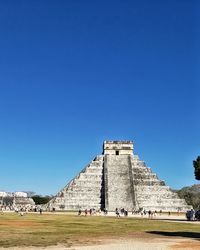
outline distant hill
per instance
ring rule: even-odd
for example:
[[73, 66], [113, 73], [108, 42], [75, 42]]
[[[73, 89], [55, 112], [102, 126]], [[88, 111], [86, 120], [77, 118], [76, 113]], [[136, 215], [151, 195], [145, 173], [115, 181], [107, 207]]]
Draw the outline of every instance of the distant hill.
[[196, 184], [194, 185], [181, 188], [183, 189], [177, 190], [173, 190], [176, 192], [177, 192], [180, 198], [184, 198], [188, 204], [193, 206], [194, 209], [200, 209], [200, 184]]
[[185, 187], [184, 187], [180, 190], [179, 191], [183, 190], [193, 193], [200, 193], [200, 184], [196, 184], [191, 186]]

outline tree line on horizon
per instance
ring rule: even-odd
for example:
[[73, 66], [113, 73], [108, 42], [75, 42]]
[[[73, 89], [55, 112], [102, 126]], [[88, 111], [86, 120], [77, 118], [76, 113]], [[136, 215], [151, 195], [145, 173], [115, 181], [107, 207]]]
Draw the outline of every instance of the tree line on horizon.
[[28, 197], [32, 198], [34, 201], [36, 205], [45, 204], [49, 202], [53, 197], [53, 195], [43, 195], [37, 194], [33, 191], [23, 191], [27, 193]]
[[196, 180], [200, 180], [200, 156], [198, 156], [196, 160], [193, 161], [194, 172], [195, 178]]
[[[200, 184], [196, 184], [188, 187], [184, 187], [181, 189], [176, 191], [178, 194], [180, 198], [184, 198], [186, 200], [187, 204], [192, 205], [194, 209], [200, 209]], [[193, 162], [194, 171], [194, 175], [196, 180], [200, 180], [200, 156], [198, 156]]]

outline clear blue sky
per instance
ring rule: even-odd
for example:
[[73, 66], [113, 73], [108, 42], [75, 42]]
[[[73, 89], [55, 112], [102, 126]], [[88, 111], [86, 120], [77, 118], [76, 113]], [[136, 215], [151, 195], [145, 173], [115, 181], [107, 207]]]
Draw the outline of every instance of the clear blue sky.
[[200, 5], [198, 0], [165, 0], [116, 1], [38, 0], [0, 1], [0, 172], [0, 190], [12, 191], [31, 190], [41, 194], [55, 194], [88, 163], [97, 155], [101, 153], [103, 140], [133, 140], [135, 144], [135, 151], [160, 178], [173, 188], [178, 188], [196, 183], [193, 173], [192, 161], [200, 154], [200, 112], [199, 108], [200, 52]]

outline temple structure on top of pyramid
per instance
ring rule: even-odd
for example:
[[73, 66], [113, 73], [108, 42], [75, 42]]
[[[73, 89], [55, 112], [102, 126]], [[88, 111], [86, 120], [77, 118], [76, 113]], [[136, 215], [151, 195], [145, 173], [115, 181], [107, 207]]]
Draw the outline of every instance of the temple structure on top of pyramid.
[[46, 205], [49, 210], [69, 210], [88, 209], [92, 208], [97, 209], [106, 209], [109, 211], [115, 211], [116, 208], [125, 208], [130, 211], [139, 209], [163, 211], [185, 211], [192, 208], [188, 205], [187, 205], [184, 199], [180, 199], [177, 194], [171, 190], [169, 186], [166, 185], [164, 181], [160, 180], [155, 173], [153, 173], [151, 169], [145, 165], [144, 161], [140, 160], [138, 156], [133, 153], [133, 141], [104, 141], [102, 154], [97, 156], [72, 180]]

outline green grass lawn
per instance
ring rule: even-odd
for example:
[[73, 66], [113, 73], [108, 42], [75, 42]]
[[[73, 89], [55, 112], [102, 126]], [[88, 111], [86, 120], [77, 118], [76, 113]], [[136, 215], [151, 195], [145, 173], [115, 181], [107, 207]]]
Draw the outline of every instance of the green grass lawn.
[[93, 242], [98, 241], [98, 238], [121, 237], [119, 236], [129, 237], [136, 232], [149, 232], [154, 231], [161, 232], [175, 232], [200, 233], [200, 224], [182, 223], [160, 221], [144, 219], [126, 218], [120, 218], [99, 216], [85, 217], [83, 216], [79, 217], [74, 215], [52, 214], [45, 214], [41, 215], [37, 214], [28, 214], [24, 216], [20, 216], [17, 214], [6, 214], [0, 215], [0, 246], [6, 247], [19, 246], [42, 246], [55, 245], [59, 243], [69, 246], [93, 240]]

